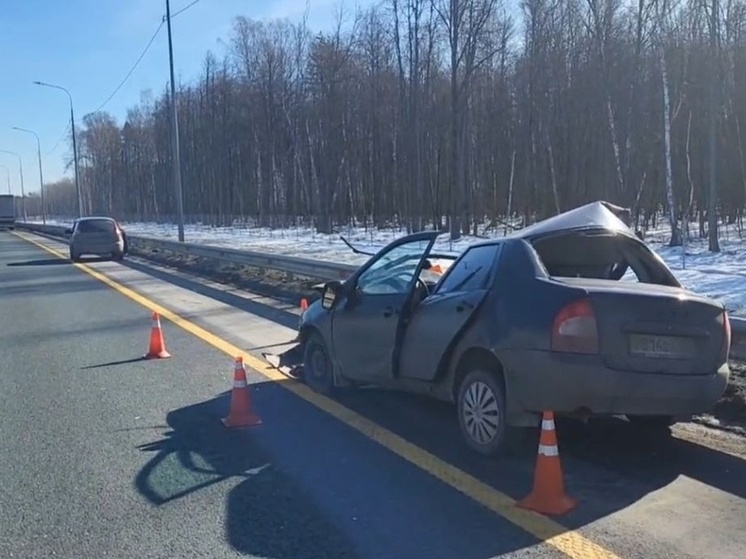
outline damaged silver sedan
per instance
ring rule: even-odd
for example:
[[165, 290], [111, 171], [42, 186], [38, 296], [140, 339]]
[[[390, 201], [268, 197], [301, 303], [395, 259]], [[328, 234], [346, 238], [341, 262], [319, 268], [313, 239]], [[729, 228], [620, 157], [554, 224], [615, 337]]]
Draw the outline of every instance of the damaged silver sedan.
[[595, 202], [527, 227], [506, 237], [471, 245], [456, 257], [441, 276], [430, 263], [437, 256], [432, 250], [439, 232], [421, 232], [398, 239], [379, 251], [346, 280], [324, 283], [321, 299], [311, 304], [301, 317], [296, 347], [280, 356], [265, 355], [272, 365], [297, 372], [311, 388], [326, 394], [344, 386], [374, 385], [423, 394], [455, 403], [461, 432], [468, 447], [484, 455], [500, 455], [522, 428], [538, 426], [543, 411], [582, 416], [621, 415], [647, 428], [666, 430], [675, 422], [708, 410], [721, 398], [729, 378], [730, 325], [724, 305], [683, 288], [660, 257], [630, 230], [610, 204]]

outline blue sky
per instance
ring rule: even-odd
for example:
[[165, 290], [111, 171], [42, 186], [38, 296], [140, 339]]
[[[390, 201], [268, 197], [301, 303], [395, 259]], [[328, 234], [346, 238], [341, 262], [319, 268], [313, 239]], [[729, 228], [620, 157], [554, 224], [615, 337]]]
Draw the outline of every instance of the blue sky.
[[[44, 178], [47, 183], [64, 177], [63, 157], [69, 149], [65, 141], [58, 142], [69, 122], [69, 103], [65, 92], [32, 84], [36, 80], [67, 87], [73, 97], [76, 122], [99, 106], [119, 84], [143, 50], [165, 14], [165, 0], [7, 0], [3, 3], [0, 27], [0, 149], [17, 152], [22, 158], [26, 192], [38, 191], [39, 180], [35, 138], [31, 134], [10, 130], [13, 125], [33, 130], [41, 138]], [[259, 19], [282, 17], [298, 22], [306, 8], [306, 0], [202, 0], [172, 20], [176, 81], [190, 81], [198, 75], [207, 50], [222, 54], [229, 36], [233, 18], [238, 15]], [[104, 108], [122, 122], [128, 108], [138, 104], [142, 92], [150, 89], [157, 96], [168, 83], [168, 55], [165, 25], [147, 54], [127, 82]], [[310, 0], [309, 25], [314, 30], [327, 28], [333, 23], [339, 0]], [[0, 152], [0, 193], [7, 192], [6, 167], [9, 171], [12, 191], [20, 195], [19, 158]], [[344, 0], [345, 9], [374, 4], [377, 0]], [[193, 0], [171, 0], [172, 14], [190, 4]]]

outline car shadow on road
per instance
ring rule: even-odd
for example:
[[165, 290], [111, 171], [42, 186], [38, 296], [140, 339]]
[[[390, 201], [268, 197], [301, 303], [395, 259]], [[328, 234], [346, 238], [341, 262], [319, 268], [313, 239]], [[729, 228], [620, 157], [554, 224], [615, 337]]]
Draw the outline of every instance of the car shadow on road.
[[677, 436], [659, 436], [639, 430], [622, 419], [609, 418], [584, 426], [570, 421], [560, 433], [564, 453], [569, 457], [568, 464], [572, 466], [581, 461], [603, 471], [612, 472], [625, 482], [626, 488], [616, 487], [619, 493], [626, 491], [629, 486], [656, 488], [667, 484], [683, 476], [742, 499], [746, 499], [746, 460], [720, 450]]
[[7, 266], [12, 267], [41, 266], [62, 265], [67, 265], [71, 264], [71, 261], [65, 259], [55, 258], [51, 258], [49, 259], [44, 259], [32, 260], [20, 262], [12, 262], [7, 264]]
[[241, 553], [276, 559], [288, 559], [302, 557], [358, 557], [353, 544], [326, 519], [300, 487], [277, 466], [273, 457], [254, 440], [251, 432], [226, 429], [218, 419], [227, 414], [229, 394], [225, 393], [211, 400], [168, 412], [166, 421], [170, 429], [161, 439], [138, 447], [141, 451], [154, 454], [134, 480], [138, 491], [152, 503], [160, 506], [199, 491], [206, 491], [225, 483], [232, 484], [226, 503], [220, 490], [214, 491], [216, 508], [226, 506], [225, 535], [230, 546]]
[[[746, 498], [746, 461], [727, 453], [680, 438], [646, 435], [623, 419], [613, 418], [593, 420], [586, 425], [576, 420], [559, 418], [556, 423], [562, 468], [568, 493], [580, 500], [581, 504], [561, 520], [564, 525], [575, 528], [611, 514], [670, 484], [682, 475], [742, 498]], [[461, 440], [454, 408], [449, 404], [433, 401], [425, 397], [372, 388], [345, 390], [336, 398], [339, 402], [503, 492], [518, 501], [530, 491], [538, 446], [538, 429], [529, 431], [512, 454], [500, 459], [483, 458], [468, 450]]]
[[165, 418], [170, 430], [157, 440], [138, 446], [139, 450], [153, 455], [135, 477], [135, 487], [150, 503], [159, 506], [198, 492], [217, 507], [225, 507], [225, 538], [231, 547], [241, 553], [277, 559], [383, 557], [394, 559], [416, 556], [426, 549], [428, 557], [473, 559], [506, 554], [537, 544], [535, 538], [504, 521], [459, 493], [296, 397], [277, 382], [252, 383], [252, 400], [264, 424], [244, 430], [229, 430], [218, 420], [228, 412], [230, 393], [223, 393], [208, 401], [173, 410]]

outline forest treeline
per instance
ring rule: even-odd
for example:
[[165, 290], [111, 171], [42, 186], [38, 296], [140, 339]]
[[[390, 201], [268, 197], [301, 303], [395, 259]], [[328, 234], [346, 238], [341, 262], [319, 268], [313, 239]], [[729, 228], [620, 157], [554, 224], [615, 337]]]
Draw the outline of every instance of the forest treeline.
[[[206, 53], [201, 74], [177, 87], [184, 209], [187, 219], [219, 225], [243, 218], [263, 226], [286, 226], [311, 219], [320, 233], [353, 222], [379, 226], [395, 222], [413, 230], [434, 225], [451, 228], [453, 235], [473, 232], [478, 224], [500, 226], [508, 214], [535, 220], [598, 198], [631, 208], [643, 227], [661, 209], [670, 217], [699, 221], [700, 234], [705, 232], [712, 152], [716, 163], [717, 211], [720, 218], [740, 223], [746, 192], [744, 150], [746, 118], [746, 0], [522, 0], [516, 5], [493, 0], [383, 0], [377, 6], [339, 18], [332, 31], [318, 34], [303, 22], [259, 21], [237, 16], [224, 54]], [[159, 95], [144, 96], [120, 124], [105, 111], [84, 116], [78, 134], [81, 187], [86, 213], [111, 214], [122, 220], [173, 220], [176, 210], [173, 184], [169, 94], [166, 84]], [[46, 187], [48, 215], [77, 215], [74, 183], [64, 181]]]

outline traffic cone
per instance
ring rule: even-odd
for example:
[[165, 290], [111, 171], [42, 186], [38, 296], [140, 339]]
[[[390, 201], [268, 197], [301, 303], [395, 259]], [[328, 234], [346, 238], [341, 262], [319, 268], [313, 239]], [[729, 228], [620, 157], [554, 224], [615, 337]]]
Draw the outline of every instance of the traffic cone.
[[166, 350], [165, 345], [164, 338], [158, 313], [154, 311], [152, 314], [152, 325], [150, 339], [150, 345], [148, 353], [143, 357], [146, 359], [159, 359], [171, 357], [170, 353]]
[[231, 395], [230, 409], [228, 417], [222, 419], [223, 424], [227, 427], [231, 428], [255, 426], [262, 423], [261, 419], [253, 412], [251, 402], [250, 394], [247, 382], [246, 373], [243, 362], [243, 358], [239, 355], [235, 360], [233, 389]]
[[308, 302], [306, 298], [302, 298], [300, 302], [300, 305], [301, 311], [305, 311], [308, 307]]
[[554, 415], [552, 411], [546, 411], [543, 415], [542, 426], [535, 470], [534, 483], [532, 492], [517, 504], [519, 507], [550, 515], [560, 515], [564, 514], [576, 506], [578, 502], [565, 494], [563, 477], [557, 442], [554, 420]]

